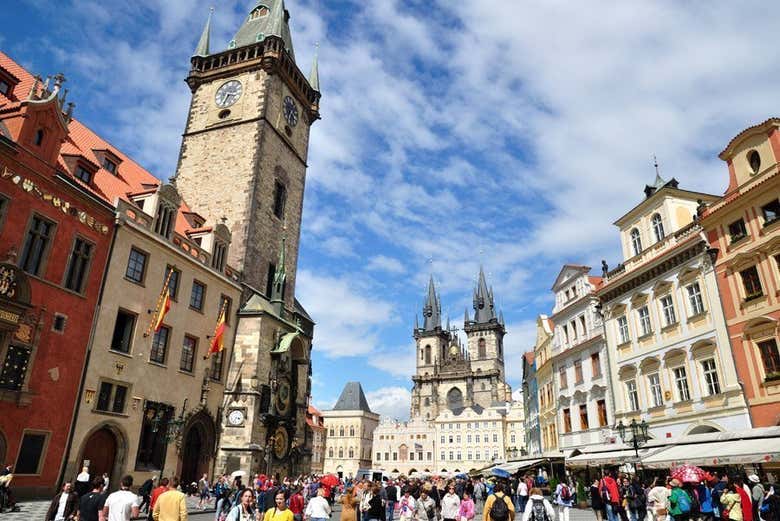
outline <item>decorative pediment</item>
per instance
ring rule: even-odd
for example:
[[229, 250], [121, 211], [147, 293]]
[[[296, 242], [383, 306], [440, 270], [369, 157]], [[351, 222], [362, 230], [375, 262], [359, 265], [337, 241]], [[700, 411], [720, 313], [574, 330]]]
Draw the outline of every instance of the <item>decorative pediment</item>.
[[605, 386], [598, 385], [596, 384], [591, 387], [590, 391], [591, 398], [600, 399], [606, 396], [606, 390], [607, 390]]
[[664, 362], [668, 365], [671, 363], [681, 361], [679, 360], [684, 360], [685, 356], [685, 351], [682, 349], [676, 348], [678, 349], [672, 349], [663, 354], [663, 358]]
[[702, 262], [700, 258], [696, 263], [683, 267], [679, 273], [677, 277], [681, 284], [684, 284], [699, 276], [702, 272]]
[[644, 292], [638, 292], [633, 294], [630, 300], [633, 307], [636, 307], [645, 303], [649, 299], [649, 294]]
[[726, 265], [731, 272], [738, 272], [756, 264], [760, 258], [759, 252], [755, 251], [747, 251], [745, 252], [741, 252], [737, 254], [728, 261]]
[[577, 403], [585, 403], [587, 400], [587, 393], [581, 390], [577, 390], [573, 395], [572, 397], [574, 402]]
[[714, 354], [716, 350], [716, 344], [714, 336], [713, 338], [709, 338], [700, 340], [695, 343], [691, 346], [691, 352], [695, 358], [699, 358], [708, 355]]
[[628, 365], [621, 366], [618, 371], [618, 375], [621, 380], [625, 380], [630, 379], [636, 376], [637, 372], [637, 368], [632, 364], [626, 364]]
[[570, 405], [571, 401], [571, 398], [567, 396], [561, 395], [559, 395], [558, 402], [560, 406], [566, 406]]
[[607, 306], [604, 310], [604, 316], [608, 319], [613, 319], [617, 317], [625, 314], [627, 309], [627, 305], [622, 303], [621, 303], [610, 306]]
[[639, 365], [640, 369], [643, 374], [649, 374], [657, 371], [660, 369], [661, 363], [658, 357], [653, 356], [645, 358], [641, 361]]
[[767, 242], [760, 246], [759, 250], [767, 254], [768, 255], [773, 256], [780, 253], [780, 235], [776, 235], [767, 241]]
[[565, 264], [556, 278], [551, 291], [557, 292], [564, 285], [568, 285], [574, 283], [577, 277], [585, 275], [590, 271], [590, 267], [579, 265]]
[[662, 295], [668, 293], [672, 290], [673, 286], [672, 282], [668, 280], [662, 279], [655, 283], [652, 289], [654, 295]]

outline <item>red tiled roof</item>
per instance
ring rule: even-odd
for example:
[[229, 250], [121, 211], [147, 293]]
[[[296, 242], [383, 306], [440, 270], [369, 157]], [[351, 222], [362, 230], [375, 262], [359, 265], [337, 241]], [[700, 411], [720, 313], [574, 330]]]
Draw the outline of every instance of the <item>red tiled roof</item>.
[[[62, 145], [58, 162], [59, 169], [77, 183], [100, 198], [113, 205], [120, 199], [130, 202], [130, 196], [153, 192], [160, 186], [161, 181], [127, 155], [97, 134], [74, 117], [70, 122], [68, 139]], [[34, 80], [33, 75], [0, 50], [0, 65], [21, 80], [14, 90], [18, 98], [24, 99], [32, 86]], [[94, 175], [91, 184], [86, 184], [71, 175], [65, 165], [64, 156], [80, 156], [100, 167]], [[114, 174], [104, 169], [95, 152], [97, 150], [106, 150], [122, 161]], [[183, 201], [177, 216], [175, 231], [183, 236], [193, 228], [184, 216], [185, 213], [193, 213]], [[18, 102], [0, 104], [0, 110], [21, 104]]]
[[589, 276], [588, 279], [590, 284], [593, 285], [595, 290], [597, 290], [603, 285], [604, 281], [602, 277], [594, 276]]

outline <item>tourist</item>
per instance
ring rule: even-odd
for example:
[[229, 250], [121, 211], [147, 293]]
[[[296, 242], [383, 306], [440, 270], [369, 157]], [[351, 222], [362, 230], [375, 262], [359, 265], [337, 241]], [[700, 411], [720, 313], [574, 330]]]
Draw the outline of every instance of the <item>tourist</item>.
[[700, 517], [701, 521], [715, 521], [715, 505], [713, 502], [712, 485], [711, 487], [712, 482], [703, 481], [696, 489], [697, 497], [699, 504]]
[[555, 511], [549, 501], [543, 497], [541, 489], [533, 486], [529, 491], [529, 500], [522, 514], [522, 521], [555, 521]]
[[458, 521], [472, 521], [475, 516], [475, 506], [470, 494], [468, 490], [464, 490], [463, 494], [463, 498], [460, 503], [458, 515]]
[[[341, 496], [339, 501], [341, 504], [342, 511], [341, 512], [340, 521], [357, 521], [356, 511], [356, 507], [359, 503], [359, 501], [354, 495], [354, 489], [350, 486]], [[317, 493], [315, 490], [315, 496]]]
[[559, 521], [569, 521], [569, 513], [573, 503], [573, 495], [571, 489], [567, 483], [566, 483], [564, 478], [556, 487], [554, 494], [554, 500], [558, 513], [558, 517]]
[[396, 506], [399, 500], [398, 495], [398, 488], [393, 481], [390, 481], [385, 489], [386, 503], [386, 516], [385, 514], [386, 521], [393, 521]]
[[301, 487], [296, 485], [289, 499], [289, 507], [293, 515], [294, 521], [303, 521], [303, 513], [305, 506], [305, 501], [303, 496]]
[[656, 521], [666, 521], [668, 514], [669, 502], [668, 502], [671, 491], [668, 487], [658, 484], [658, 479], [655, 478], [647, 495], [647, 500], [649, 511]]
[[741, 477], [734, 478], [735, 488], [735, 492], [739, 494], [742, 513], [742, 517], [744, 521], [754, 521], [751, 495], [751, 491], [747, 485]]
[[688, 492], [681, 487], [681, 482], [676, 479], [672, 479], [670, 483], [672, 488], [669, 498], [669, 512], [674, 519], [674, 521], [691, 521], [692, 503], [692, 499]]
[[624, 496], [627, 501], [628, 510], [631, 521], [644, 521], [646, 516], [647, 508], [647, 500], [645, 490], [638, 478], [635, 476], [628, 486], [627, 496]]
[[435, 502], [429, 495], [429, 491], [424, 488], [420, 492], [419, 498], [416, 502], [414, 516], [417, 521], [435, 521], [436, 517], [436, 507]]
[[[309, 521], [320, 521], [329, 520], [331, 513], [331, 508], [329, 503], [324, 496], [326, 487], [320, 487], [317, 491], [317, 496], [311, 499], [305, 509], [305, 519]], [[267, 521], [275, 521], [273, 520], [264, 520]]]
[[150, 504], [152, 490], [154, 489], [154, 483], [156, 482], [157, 476], [152, 476], [154, 477], [148, 479], [143, 483], [139, 489], [139, 494], [142, 498], [142, 502], [140, 506], [140, 509], [145, 512], [149, 513], [151, 509]]
[[599, 489], [606, 506], [606, 509], [608, 521], [618, 521], [619, 517], [620, 497], [617, 483], [612, 475], [609, 471], [605, 471], [599, 485]]
[[106, 499], [106, 495], [102, 492], [105, 490], [103, 478], [94, 478], [92, 485], [92, 491], [81, 497], [79, 503], [79, 521], [103, 521], [103, 510]]
[[605, 507], [604, 502], [599, 491], [599, 483], [598, 479], [594, 479], [594, 480], [590, 487], [589, 491], [590, 503], [596, 517], [597, 521], [604, 521], [604, 509]]
[[761, 518], [765, 521], [780, 521], [780, 496], [778, 496], [775, 485], [771, 485], [767, 491], [761, 507]]
[[378, 483], [374, 483], [371, 488], [369, 503], [369, 508], [366, 513], [366, 519], [369, 521], [385, 521], [385, 510], [381, 494], [381, 485]]
[[447, 486], [447, 492], [443, 497], [441, 501], [441, 514], [444, 521], [455, 521], [458, 516], [460, 508], [460, 499], [456, 493], [454, 483]]
[[758, 521], [760, 520], [759, 514], [760, 508], [764, 498], [765, 490], [759, 478], [755, 473], [748, 476], [748, 480], [752, 487], [751, 492], [752, 510], [753, 520]]
[[51, 502], [45, 518], [46, 521], [61, 521], [73, 519], [73, 517], [77, 512], [79, 500], [79, 496], [74, 492], [72, 483], [66, 482], [62, 487], [61, 492], [54, 497]]
[[89, 467], [84, 466], [81, 472], [76, 476], [75, 485], [75, 491], [78, 495], [80, 497], [90, 491], [90, 480]]
[[151, 520], [153, 519], [152, 512], [154, 507], [157, 500], [161, 494], [168, 490], [169, 478], [162, 478], [159, 485], [153, 489], [151, 494], [150, 499], [148, 510], [148, 519]]
[[133, 484], [133, 480], [132, 476], [128, 475], [122, 478], [120, 489], [107, 497], [104, 506], [103, 512], [107, 521], [130, 521], [131, 518], [135, 518], [139, 516], [140, 498], [130, 490]]
[[410, 521], [415, 516], [416, 508], [416, 503], [414, 498], [411, 494], [410, 487], [407, 485], [403, 490], [403, 495], [399, 502], [399, 521]]
[[258, 521], [262, 518], [260, 512], [256, 510], [254, 503], [255, 503], [255, 498], [253, 490], [248, 488], [244, 488], [239, 491], [237, 498], [238, 500], [236, 504], [231, 508], [226, 517], [226, 521]]
[[178, 490], [179, 484], [179, 480], [176, 476], [169, 480], [168, 489], [159, 496], [156, 501], [153, 510], [153, 517], [154, 521], [186, 521], [187, 515], [186, 495], [182, 492]]
[[104, 482], [104, 489], [109, 491], [110, 479], [107, 473], [103, 473], [102, 476], [102, 478]]
[[724, 491], [721, 495], [720, 501], [723, 506], [723, 519], [734, 521], [744, 521], [743, 513], [743, 509], [741, 501], [741, 496], [737, 491], [742, 487], [734, 483], [729, 483]]
[[500, 482], [495, 484], [493, 489], [493, 493], [488, 496], [484, 505], [483, 516], [483, 521], [513, 521], [515, 513], [514, 506], [509, 497], [504, 494], [504, 484]]
[[526, 479], [526, 476], [523, 476], [518, 482], [516, 493], [517, 497], [517, 512], [524, 512], [526, 504], [528, 500], [528, 492], [529, 490]]
[[210, 498], [210, 485], [207, 474], [204, 473], [200, 479], [197, 484], [199, 495], [199, 500], [197, 508], [204, 509]]

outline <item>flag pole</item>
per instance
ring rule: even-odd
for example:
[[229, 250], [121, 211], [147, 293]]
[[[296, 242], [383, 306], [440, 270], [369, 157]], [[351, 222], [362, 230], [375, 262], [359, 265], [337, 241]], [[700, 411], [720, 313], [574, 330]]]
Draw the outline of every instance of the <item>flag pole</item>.
[[174, 270], [172, 265], [167, 271], [166, 277], [160, 293], [157, 300], [153, 314], [152, 320], [143, 336], [148, 338], [157, 320], [158, 316], [162, 303], [166, 290], [168, 286]]
[[[213, 333], [212, 338], [216, 337], [218, 328], [219, 329], [220, 325], [223, 321], [224, 314], [226, 310], [228, 299], [224, 299], [221, 306], [220, 311], [216, 325]], [[206, 354], [203, 358], [205, 360], [211, 357], [211, 345]]]

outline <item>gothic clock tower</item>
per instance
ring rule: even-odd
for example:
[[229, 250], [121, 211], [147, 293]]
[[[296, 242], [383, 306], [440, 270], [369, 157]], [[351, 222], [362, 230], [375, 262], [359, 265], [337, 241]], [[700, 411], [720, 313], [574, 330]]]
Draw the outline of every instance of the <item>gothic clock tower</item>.
[[175, 179], [177, 188], [185, 201], [212, 223], [223, 219], [232, 232], [227, 261], [242, 272], [247, 287], [237, 320], [221, 424], [217, 472], [250, 469], [252, 473], [293, 475], [308, 471], [312, 441], [306, 427], [306, 414], [311, 388], [311, 345], [314, 323], [295, 298], [295, 283], [310, 127], [319, 117], [319, 84], [316, 57], [308, 80], [296, 63], [289, 26], [289, 15], [282, 0], [257, 0], [225, 51], [210, 51], [210, 16], [191, 61], [191, 69], [186, 81], [193, 92]]

